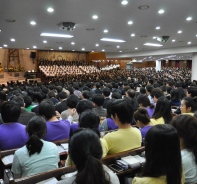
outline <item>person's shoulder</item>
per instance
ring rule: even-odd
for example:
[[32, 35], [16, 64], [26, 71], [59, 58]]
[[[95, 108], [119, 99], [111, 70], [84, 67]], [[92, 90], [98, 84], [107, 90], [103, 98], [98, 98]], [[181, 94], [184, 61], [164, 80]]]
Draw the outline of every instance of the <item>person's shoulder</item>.
[[133, 180], [132, 184], [150, 184], [148, 183], [155, 184], [166, 184], [166, 176], [161, 176], [159, 177], [135, 177]]

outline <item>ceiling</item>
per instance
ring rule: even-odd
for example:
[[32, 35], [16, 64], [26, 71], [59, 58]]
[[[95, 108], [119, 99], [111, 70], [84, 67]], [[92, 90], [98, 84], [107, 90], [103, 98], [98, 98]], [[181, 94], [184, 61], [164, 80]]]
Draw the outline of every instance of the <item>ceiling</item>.
[[[0, 47], [7, 48], [34, 49], [33, 46], [40, 50], [59, 50], [59, 47], [67, 51], [82, 51], [83, 47], [85, 52], [89, 52], [93, 51], [98, 52], [106, 52], [107, 57], [135, 57], [141, 59], [152, 57], [158, 59], [162, 57], [167, 57], [175, 55], [172, 59], [176, 59], [180, 57], [191, 58], [192, 54], [189, 50], [197, 47], [197, 0], [128, 0], [128, 5], [122, 5], [120, 0], [32, 0], [0, 0]], [[39, 36], [42, 32], [73, 35], [73, 38], [63, 38], [43, 37]], [[59, 28], [58, 24], [64, 22], [75, 22], [75, 27], [74, 31], [66, 31]], [[102, 38], [111, 38], [124, 40], [124, 43], [105, 42], [100, 40]], [[168, 42], [160, 42], [152, 37], [169, 36]], [[148, 42], [153, 43], [162, 44], [162, 47], [153, 47], [142, 45]], [[189, 51], [180, 53], [176, 52], [172, 53], [175, 48], [181, 48]], [[150, 8], [143, 10], [138, 8], [146, 4]], [[50, 7], [54, 8], [54, 12], [50, 13], [46, 9]], [[157, 12], [162, 9], [165, 11], [162, 15]], [[97, 15], [99, 19], [93, 19], [92, 15]], [[31, 25], [30, 21], [35, 21], [37, 25]], [[162, 54], [158, 54], [160, 50], [167, 50]], [[192, 20], [188, 21], [185, 19], [192, 16]], [[134, 23], [129, 25], [127, 21], [131, 21]], [[176, 33], [180, 30], [182, 30], [181, 34]], [[12, 38], [16, 40], [13, 43], [11, 40]], [[108, 33], [102, 32], [107, 29]], [[159, 31], [155, 28], [159, 26]], [[134, 38], [130, 34], [135, 34]], [[44, 39], [48, 43], [43, 43]], [[168, 51], [172, 51], [169, 56]], [[92, 31], [86, 29], [93, 29]], [[75, 43], [73, 46], [71, 42]], [[6, 43], [7, 47], [4, 46]]]

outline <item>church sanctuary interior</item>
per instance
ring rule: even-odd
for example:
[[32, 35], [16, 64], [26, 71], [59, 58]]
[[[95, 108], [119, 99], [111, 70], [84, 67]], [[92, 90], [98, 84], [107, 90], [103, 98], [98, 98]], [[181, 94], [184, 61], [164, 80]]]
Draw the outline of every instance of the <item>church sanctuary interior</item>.
[[97, 184], [197, 184], [197, 16], [197, 0], [0, 0], [0, 184]]

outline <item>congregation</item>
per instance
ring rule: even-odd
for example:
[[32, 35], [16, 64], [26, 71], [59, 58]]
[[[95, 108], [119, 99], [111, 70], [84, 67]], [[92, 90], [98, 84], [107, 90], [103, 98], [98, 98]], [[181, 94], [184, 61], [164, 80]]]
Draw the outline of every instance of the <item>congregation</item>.
[[[15, 153], [12, 168], [15, 179], [57, 169], [60, 161], [58, 150], [52, 142], [69, 138], [69, 154], [65, 162], [65, 166], [76, 165], [77, 172], [57, 183], [75, 183], [116, 184], [120, 183], [119, 179], [109, 168], [102, 164], [102, 158], [125, 151], [145, 146], [145, 154], [146, 162], [141, 172], [134, 177], [132, 184], [168, 184], [197, 183], [197, 81], [191, 81], [191, 70], [187, 68], [173, 68], [167, 67], [157, 71], [153, 68], [135, 68], [131, 70], [119, 70], [115, 68], [108, 70], [99, 70], [95, 67], [84, 63], [78, 63], [74, 65], [48, 65], [43, 62], [38, 68], [47, 76], [51, 77], [49, 82], [11, 82], [6, 85], [2, 84], [0, 88], [0, 104], [1, 108], [0, 127], [0, 151], [19, 148]], [[101, 133], [111, 131], [105, 135]]]

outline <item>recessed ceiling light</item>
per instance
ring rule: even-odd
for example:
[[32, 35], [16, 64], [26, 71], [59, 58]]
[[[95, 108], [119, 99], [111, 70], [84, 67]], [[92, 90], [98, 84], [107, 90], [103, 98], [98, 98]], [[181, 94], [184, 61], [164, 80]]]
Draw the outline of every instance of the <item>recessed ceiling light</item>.
[[182, 30], [180, 30], [179, 29], [178, 34], [181, 34], [182, 32]]
[[84, 48], [80, 49], [84, 51], [86, 49]]
[[175, 42], [177, 40], [172, 40], [172, 42]]
[[93, 50], [92, 52], [94, 52]]
[[107, 38], [103, 38], [99, 40], [103, 41], [116, 42], [125, 42], [127, 41], [116, 39]]
[[120, 3], [123, 5], [127, 5], [128, 3], [128, 1], [126, 0], [124, 0]]
[[25, 48], [28, 50], [30, 48]]
[[102, 32], [107, 33], [108, 33], [108, 30], [106, 29]]
[[106, 50], [102, 49], [102, 53], [103, 52]]
[[188, 42], [188, 44], [191, 44], [191, 42]]
[[144, 5], [137, 7], [141, 10], [145, 10], [149, 8], [149, 6], [147, 5]]
[[59, 47], [60, 50], [62, 50], [62, 47]]
[[164, 45], [162, 45], [153, 43], [146, 43], [142, 45], [151, 46], [160, 47]]
[[15, 39], [13, 38], [10, 40], [13, 42], [15, 42]]
[[71, 50], [74, 51], [76, 50]]
[[99, 45], [100, 44], [96, 44], [94, 45], [98, 47]]
[[154, 29], [160, 30], [159, 29], [161, 28], [159, 26]]
[[123, 51], [118, 51], [121, 52]]
[[75, 37], [71, 35], [61, 34], [47, 33], [41, 33], [40, 36], [44, 36], [53, 37], [59, 37], [70, 38]]
[[130, 35], [133, 37], [136, 35], [134, 33]]
[[161, 8], [158, 12], [159, 14], [163, 14], [165, 11], [162, 9]]
[[94, 19], [98, 19], [98, 16], [97, 15], [93, 15], [92, 18]]
[[52, 48], [51, 50], [53, 50]]
[[38, 48], [36, 47], [38, 46], [33, 46], [34, 49]]
[[32, 25], [36, 25], [36, 22], [35, 21], [31, 21], [30, 24]]
[[117, 48], [120, 48], [120, 46], [117, 46]]
[[76, 42], [71, 42], [72, 45], [76, 44], [74, 43]]
[[137, 46], [135, 49], [136, 50], [138, 50]]
[[0, 31], [1, 33], [1, 29]]
[[50, 7], [50, 8], [47, 9], [47, 11], [51, 13], [54, 12], [54, 9]]
[[128, 25], [132, 25], [134, 23], [132, 21], [128, 21]]
[[192, 17], [187, 17], [186, 19], [187, 21], [191, 21], [192, 19]]
[[45, 41], [44, 39], [43, 43], [47, 43], [46, 39]]
[[153, 39], [156, 39], [158, 37], [153, 37]]

